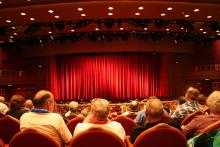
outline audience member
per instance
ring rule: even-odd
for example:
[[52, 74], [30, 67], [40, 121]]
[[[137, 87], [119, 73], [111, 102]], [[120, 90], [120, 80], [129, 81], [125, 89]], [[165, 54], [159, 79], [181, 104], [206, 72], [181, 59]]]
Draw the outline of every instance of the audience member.
[[33, 109], [33, 104], [32, 100], [29, 99], [25, 101], [24, 105], [24, 109], [29, 111]]
[[166, 120], [165, 121], [162, 117], [164, 116], [163, 106], [162, 102], [158, 99], [154, 98], [155, 99], [149, 99], [146, 104], [145, 108], [145, 112], [147, 117], [147, 123], [143, 126], [137, 126], [134, 128], [132, 133], [130, 137], [130, 140], [133, 144], [135, 140], [143, 131], [144, 131], [160, 123], [165, 123], [174, 127], [180, 130], [182, 130], [181, 129], [177, 123], [173, 120], [172, 119]]
[[131, 102], [129, 107], [130, 109], [122, 114], [123, 115], [127, 115], [131, 113], [133, 114], [137, 114], [139, 110], [139, 102], [135, 100]]
[[203, 129], [209, 125], [219, 120], [220, 120], [220, 91], [214, 91], [214, 92], [210, 94], [207, 100], [207, 104], [210, 111], [210, 114], [206, 115], [199, 115], [197, 116], [190, 122], [185, 126], [181, 127], [183, 128], [183, 131], [188, 138], [199, 134], [201, 131]]
[[179, 121], [189, 114], [190, 114], [198, 110], [201, 111], [203, 111], [200, 104], [197, 102], [197, 98], [199, 94], [200, 93], [198, 89], [191, 87], [189, 88], [188, 88], [185, 94], [185, 98], [186, 102], [178, 106], [177, 107], [175, 111], [174, 112], [171, 117], [176, 120]]
[[180, 105], [186, 102], [185, 99], [185, 97], [183, 96], [182, 96], [178, 97], [179, 106]]
[[5, 102], [5, 98], [2, 96], [0, 96], [0, 113], [5, 114], [6, 114], [6, 113], [9, 109], [7, 105], [3, 102]]
[[8, 112], [6, 114], [16, 118], [19, 120], [23, 113], [27, 112], [28, 111], [23, 108], [24, 106], [25, 98], [21, 95], [13, 95], [10, 100], [9, 104], [10, 108]]
[[63, 119], [59, 114], [55, 113], [53, 113], [55, 103], [53, 94], [49, 91], [45, 90], [40, 90], [35, 96], [33, 100], [33, 102], [35, 109], [32, 109], [30, 112], [23, 114], [20, 120], [20, 126], [21, 130], [25, 129], [26, 128], [33, 128], [38, 130], [52, 137], [58, 144], [62, 146], [63, 143], [67, 144], [71, 141], [72, 136], [67, 127]]
[[203, 110], [207, 110], [208, 108], [206, 104], [207, 97], [205, 95], [201, 94], [200, 93], [197, 99], [198, 102], [201, 106]]
[[117, 135], [124, 141], [125, 137], [125, 131], [121, 124], [117, 122], [108, 120], [107, 118], [109, 114], [110, 109], [110, 105], [108, 101], [104, 99], [100, 98], [96, 98], [98, 99], [93, 99], [91, 103], [91, 108], [90, 115], [86, 118], [84, 122], [82, 123], [77, 124], [77, 125], [74, 132], [74, 136], [75, 136], [81, 132], [86, 130], [92, 127], [97, 126], [95, 127], [100, 127], [104, 129], [108, 130], [116, 134]]
[[75, 114], [78, 115], [78, 102], [72, 101], [71, 101], [68, 106], [69, 107], [69, 111], [65, 114], [65, 117], [67, 117], [71, 114]]

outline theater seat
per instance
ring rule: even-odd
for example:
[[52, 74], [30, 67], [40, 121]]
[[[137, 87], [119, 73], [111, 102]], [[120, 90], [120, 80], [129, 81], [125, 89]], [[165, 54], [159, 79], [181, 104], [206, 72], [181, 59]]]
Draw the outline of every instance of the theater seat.
[[184, 118], [182, 119], [180, 123], [182, 125], [180, 126], [185, 125], [186, 125], [194, 118], [196, 117], [194, 116], [205, 114], [200, 111], [196, 111], [188, 115]]
[[68, 120], [75, 119], [73, 118], [77, 117], [77, 115], [72, 113], [73, 114], [71, 114], [68, 116], [67, 117]]
[[131, 144], [128, 137], [126, 138], [127, 146], [130, 147], [161, 147], [165, 146], [166, 147], [186, 147], [186, 144], [187, 140], [183, 133], [177, 129], [164, 123], [161, 123], [151, 128], [146, 130], [139, 135], [136, 139], [134, 143], [135, 144]]
[[0, 138], [5, 142], [3, 143], [8, 144], [13, 136], [18, 132], [20, 131], [20, 124], [19, 120], [8, 115], [3, 116], [5, 117], [0, 118]]
[[4, 147], [5, 145], [2, 139], [0, 137], [0, 147]]
[[120, 123], [121, 123], [121, 124], [125, 130], [126, 134], [126, 135], [130, 135], [132, 132], [134, 127], [137, 125], [132, 119], [122, 115], [121, 115], [119, 116], [118, 116], [112, 119], [112, 121], [116, 121]]
[[47, 135], [36, 130], [32, 129], [24, 129], [15, 135], [11, 140], [9, 144], [9, 147], [60, 147], [60, 145], [58, 145], [54, 139]]
[[69, 147], [104, 147], [125, 147], [125, 143], [115, 134], [107, 130], [105, 130], [99, 127], [94, 127], [80, 133], [74, 137], [72, 139], [69, 145]]
[[125, 116], [132, 119], [133, 121], [136, 117], [138, 115], [134, 113], [130, 113], [126, 115]]
[[78, 123], [82, 123], [84, 121], [84, 117], [78, 116], [73, 119], [68, 121], [67, 126], [69, 130], [71, 133], [72, 135], [74, 131], [76, 126]]
[[0, 112], [0, 118], [4, 117], [5, 115], [4, 114]]
[[216, 122], [210, 125], [209, 125], [203, 129], [202, 130], [199, 134], [202, 134], [207, 132], [211, 132], [220, 128], [220, 120]]

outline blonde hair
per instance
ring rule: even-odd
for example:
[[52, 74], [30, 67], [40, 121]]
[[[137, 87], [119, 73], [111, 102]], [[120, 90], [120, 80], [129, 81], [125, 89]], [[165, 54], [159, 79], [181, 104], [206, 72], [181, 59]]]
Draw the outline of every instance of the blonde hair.
[[211, 113], [218, 114], [220, 114], [220, 91], [215, 91], [213, 92], [209, 95], [207, 100], [206, 101], [207, 104]]
[[157, 118], [163, 115], [164, 114], [163, 111], [163, 105], [161, 101], [159, 99], [155, 98], [154, 99], [150, 99], [146, 102], [145, 107], [146, 110], [146, 114], [154, 118]]
[[91, 102], [91, 113], [93, 113], [96, 118], [94, 119], [101, 120], [107, 120], [107, 118], [109, 114], [110, 110], [110, 106], [109, 102], [105, 99], [99, 98], [95, 98], [97, 99], [93, 99]]
[[186, 94], [186, 97], [190, 98], [192, 100], [196, 100], [200, 93], [199, 90], [193, 87], [189, 87], [187, 90], [185, 96]]
[[78, 108], [78, 102], [75, 101], [71, 101], [69, 104], [69, 109], [73, 110], [77, 110]]

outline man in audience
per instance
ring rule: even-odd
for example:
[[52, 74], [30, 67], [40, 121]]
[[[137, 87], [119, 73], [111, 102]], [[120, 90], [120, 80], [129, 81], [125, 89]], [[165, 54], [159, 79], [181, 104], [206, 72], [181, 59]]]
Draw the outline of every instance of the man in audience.
[[51, 136], [61, 147], [63, 143], [67, 144], [71, 141], [72, 136], [67, 127], [63, 119], [59, 114], [53, 113], [55, 103], [53, 94], [49, 91], [45, 90], [40, 90], [35, 96], [33, 100], [33, 102], [35, 109], [32, 109], [30, 112], [23, 114], [20, 120], [20, 129], [22, 130], [26, 128], [31, 128], [36, 129], [50, 136]]
[[86, 118], [84, 122], [82, 123], [77, 124], [77, 125], [74, 132], [74, 136], [75, 136], [81, 132], [87, 130], [92, 127], [97, 126], [95, 127], [100, 127], [104, 129], [108, 130], [116, 134], [117, 135], [124, 141], [125, 137], [125, 131], [121, 124], [117, 122], [108, 120], [107, 118], [109, 114], [110, 109], [110, 105], [108, 101], [104, 99], [100, 98], [96, 98], [98, 99], [93, 99], [91, 103], [91, 108], [90, 115]]
[[174, 127], [180, 130], [182, 130], [181, 129], [177, 123], [173, 120], [172, 119], [166, 120], [163, 119], [164, 112], [163, 110], [163, 106], [162, 102], [158, 99], [154, 98], [155, 99], [149, 99], [146, 104], [145, 108], [145, 112], [147, 117], [147, 123], [143, 126], [136, 126], [133, 130], [132, 134], [130, 136], [130, 140], [133, 144], [138, 135], [140, 134], [144, 131], [160, 123], [165, 123]]
[[5, 114], [6, 114], [6, 113], [9, 109], [7, 105], [3, 102], [5, 102], [5, 98], [2, 96], [0, 96], [0, 113]]
[[65, 115], [65, 117], [67, 117], [71, 114], [76, 114], [77, 116], [79, 112], [78, 111], [78, 102], [72, 101], [71, 101], [68, 106], [69, 106], [69, 110]]
[[195, 116], [195, 118], [185, 126], [182, 127], [183, 129], [184, 134], [189, 138], [193, 136], [198, 135], [201, 131], [203, 129], [213, 123], [219, 120], [220, 120], [220, 91], [214, 91], [214, 92], [210, 94], [206, 102], [210, 111], [210, 114], [208, 115], [201, 115]]
[[33, 109], [33, 104], [32, 100], [29, 99], [25, 101], [24, 105], [24, 109], [29, 111]]
[[176, 120], [179, 121], [182, 119], [186, 116], [198, 110], [201, 111], [203, 111], [200, 104], [197, 102], [197, 98], [200, 93], [198, 89], [191, 87], [189, 88], [188, 88], [185, 94], [185, 98], [186, 102], [181, 105], [177, 106], [176, 110], [174, 112], [171, 117]]
[[135, 100], [131, 102], [130, 105], [130, 110], [127, 111], [122, 114], [123, 115], [127, 115], [131, 113], [133, 114], [137, 114], [139, 110], [139, 102]]

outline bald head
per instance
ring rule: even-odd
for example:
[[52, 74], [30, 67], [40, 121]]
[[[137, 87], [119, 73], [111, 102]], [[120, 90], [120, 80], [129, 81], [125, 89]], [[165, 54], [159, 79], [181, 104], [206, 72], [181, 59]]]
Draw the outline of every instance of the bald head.
[[147, 116], [154, 118], [157, 118], [162, 116], [163, 114], [163, 105], [161, 101], [159, 99], [155, 98], [156, 99], [150, 99], [146, 102], [145, 109], [146, 107], [146, 112]]
[[5, 102], [5, 98], [2, 96], [0, 96], [0, 102]]
[[34, 97], [33, 102], [35, 108], [43, 109], [44, 108], [49, 110], [48, 106], [49, 107], [52, 107], [50, 108], [54, 107], [54, 98], [53, 94], [49, 91], [45, 90], [40, 90], [39, 93], [38, 91]]
[[28, 99], [30, 100], [26, 100], [24, 104], [24, 107], [30, 109], [32, 109], [33, 105], [33, 104], [32, 100]]
[[220, 91], [215, 91], [209, 95], [207, 100], [206, 101], [207, 104], [209, 108], [210, 112], [211, 113], [220, 115]]

